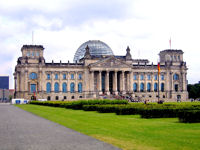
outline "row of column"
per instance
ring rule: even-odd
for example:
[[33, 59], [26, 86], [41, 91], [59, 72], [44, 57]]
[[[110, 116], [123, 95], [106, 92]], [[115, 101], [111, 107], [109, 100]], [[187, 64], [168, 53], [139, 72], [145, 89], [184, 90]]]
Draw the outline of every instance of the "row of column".
[[[133, 81], [129, 78], [133, 76], [133, 73], [130, 71], [127, 72], [127, 76], [126, 81], [125, 80], [125, 71], [109, 71], [105, 71], [105, 93], [108, 95], [110, 95], [109, 84], [109, 74], [112, 72], [112, 79], [113, 83], [112, 86], [113, 90], [113, 94], [118, 95], [118, 87], [120, 84], [119, 91], [123, 94], [125, 94], [127, 90], [128, 92], [131, 91], [131, 86], [133, 83]], [[102, 88], [102, 72], [104, 71], [96, 71], [98, 72], [97, 81], [97, 89], [100, 95], [101, 94], [103, 93]], [[94, 90], [94, 71], [91, 71], [90, 74], [90, 78], [91, 90]], [[127, 86], [125, 88], [125, 82]], [[118, 78], [118, 74], [119, 76], [119, 81]], [[118, 83], [119, 82], [121, 83]]]

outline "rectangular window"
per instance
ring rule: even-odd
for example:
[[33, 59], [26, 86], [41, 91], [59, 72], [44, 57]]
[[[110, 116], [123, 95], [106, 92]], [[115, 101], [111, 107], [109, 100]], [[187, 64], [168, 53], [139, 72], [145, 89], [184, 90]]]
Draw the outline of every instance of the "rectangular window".
[[78, 79], [81, 80], [82, 78], [82, 74], [79, 74]]
[[57, 81], [58, 78], [58, 74], [55, 74], [55, 78]]
[[161, 75], [161, 80], [164, 80], [164, 75]]
[[176, 85], [174, 87], [176, 92], [178, 92], [178, 84], [174, 84]]
[[144, 75], [140, 75], [140, 80], [144, 80]]
[[31, 93], [35, 93], [36, 91], [36, 84], [31, 84], [30, 91], [31, 89]]
[[63, 74], [63, 79], [66, 79], [66, 74]]
[[158, 80], [158, 76], [156, 75], [154, 75], [154, 80]]
[[71, 74], [71, 79], [74, 79], [74, 74]]
[[47, 74], [47, 78], [49, 81], [50, 78], [50, 74]]
[[147, 79], [150, 80], [151, 80], [151, 75], [147, 75]]
[[133, 77], [134, 80], [137, 80], [137, 76], [136, 73]]

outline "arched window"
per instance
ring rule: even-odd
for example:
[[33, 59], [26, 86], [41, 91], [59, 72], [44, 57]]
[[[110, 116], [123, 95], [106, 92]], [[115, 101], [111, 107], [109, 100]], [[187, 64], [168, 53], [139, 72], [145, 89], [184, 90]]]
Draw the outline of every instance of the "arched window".
[[82, 93], [82, 83], [80, 83], [82, 82], [78, 83], [78, 92], [81, 93]]
[[137, 92], [137, 83], [134, 83], [133, 86], [133, 91], [136, 92]]
[[74, 87], [75, 89], [75, 84], [72, 82], [70, 85], [70, 92], [73, 93], [75, 92]]
[[173, 79], [175, 80], [179, 80], [179, 75], [178, 74], [174, 74]]
[[59, 92], [59, 84], [56, 82], [54, 85], [54, 92], [57, 93]]
[[33, 72], [29, 74], [29, 79], [37, 79], [37, 74]]
[[49, 81], [46, 85], [46, 92], [49, 93], [51, 92], [51, 83]]
[[141, 83], [140, 86], [140, 92], [144, 92], [144, 83]]
[[150, 92], [151, 90], [151, 83], [148, 83], [147, 86], [147, 91]]
[[154, 83], [154, 91], [157, 92], [158, 90], [158, 84], [156, 83]]
[[161, 83], [161, 91], [164, 92], [164, 83]]
[[62, 92], [65, 93], [67, 92], [67, 85], [68, 84], [64, 83], [62, 85]]

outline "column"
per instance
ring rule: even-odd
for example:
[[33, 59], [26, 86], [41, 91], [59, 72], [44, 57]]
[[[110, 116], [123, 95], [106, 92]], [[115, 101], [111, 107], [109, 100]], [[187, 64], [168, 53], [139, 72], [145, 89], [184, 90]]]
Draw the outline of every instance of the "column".
[[123, 94], [127, 93], [125, 91], [125, 81], [124, 83], [125, 79], [124, 81], [124, 76], [125, 72], [123, 71], [122, 71], [122, 94]]
[[130, 82], [129, 87], [130, 94], [131, 93], [133, 93], [133, 73], [134, 72], [130, 71], [129, 82]]
[[54, 81], [53, 72], [51, 72], [51, 77], [50, 75], [51, 81], [51, 92], [54, 92]]
[[75, 93], [79, 92], [78, 91], [78, 87], [77, 78], [77, 70], [75, 73]]
[[42, 90], [42, 82], [41, 84], [42, 80], [42, 71], [40, 69], [39, 74], [39, 85], [37, 85], [38, 87], [39, 92], [43, 91]]
[[25, 70], [25, 92], [28, 92], [28, 72], [29, 71]]
[[110, 95], [109, 86], [109, 71], [106, 71], [106, 77], [105, 86], [105, 90], [107, 95]]
[[154, 92], [154, 75], [155, 74], [151, 73], [151, 92]]
[[147, 73], [144, 73], [144, 92], [147, 92]]
[[113, 91], [115, 95], [118, 95], [117, 86], [117, 71], [114, 72], [113, 86]]
[[68, 72], [66, 72], [67, 85], [67, 92], [71, 93], [70, 92], [70, 83], [69, 79], [70, 73]]
[[130, 91], [130, 72], [128, 72], [127, 75], [126, 83], [127, 83], [126, 91], [129, 93]]
[[17, 90], [18, 92], [21, 91], [20, 86], [20, 72], [17, 72]]
[[186, 91], [186, 73], [182, 73], [182, 90], [185, 91]]
[[99, 71], [99, 77], [98, 75], [99, 79], [99, 83], [98, 85], [99, 87], [98, 88], [100, 96], [102, 93], [102, 71]]
[[173, 74], [174, 73], [170, 72], [170, 84], [171, 82], [170, 87], [170, 91], [173, 91], [174, 90], [173, 79]]
[[91, 71], [90, 76], [91, 77], [90, 80], [90, 87], [91, 87], [90, 91], [93, 92], [94, 92], [94, 71]]

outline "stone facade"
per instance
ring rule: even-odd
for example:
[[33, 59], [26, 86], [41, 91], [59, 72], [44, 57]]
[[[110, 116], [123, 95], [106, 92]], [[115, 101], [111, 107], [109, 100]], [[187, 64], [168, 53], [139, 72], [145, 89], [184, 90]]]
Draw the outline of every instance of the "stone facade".
[[15, 69], [14, 77], [15, 81], [15, 97], [20, 98], [30, 99], [35, 97], [37, 99], [60, 100], [92, 99], [105, 97], [130, 96], [136, 100], [143, 100], [158, 101], [158, 87], [159, 89], [159, 98], [165, 101], [175, 101], [179, 100], [184, 101], [188, 100], [187, 83], [187, 69], [186, 64], [183, 60], [183, 50], [164, 50], [160, 52], [160, 67], [161, 69], [159, 77], [158, 74], [157, 64], [149, 64], [149, 61], [144, 59], [132, 59], [129, 47], [128, 47], [124, 56], [107, 55], [98, 56], [90, 55], [89, 46], [86, 47], [86, 51], [84, 57], [79, 60], [79, 62], [69, 63], [54, 63], [53, 61], [50, 63], [46, 63], [43, 54], [44, 48], [40, 45], [24, 45], [21, 50], [22, 52], [22, 57], [19, 57]]

